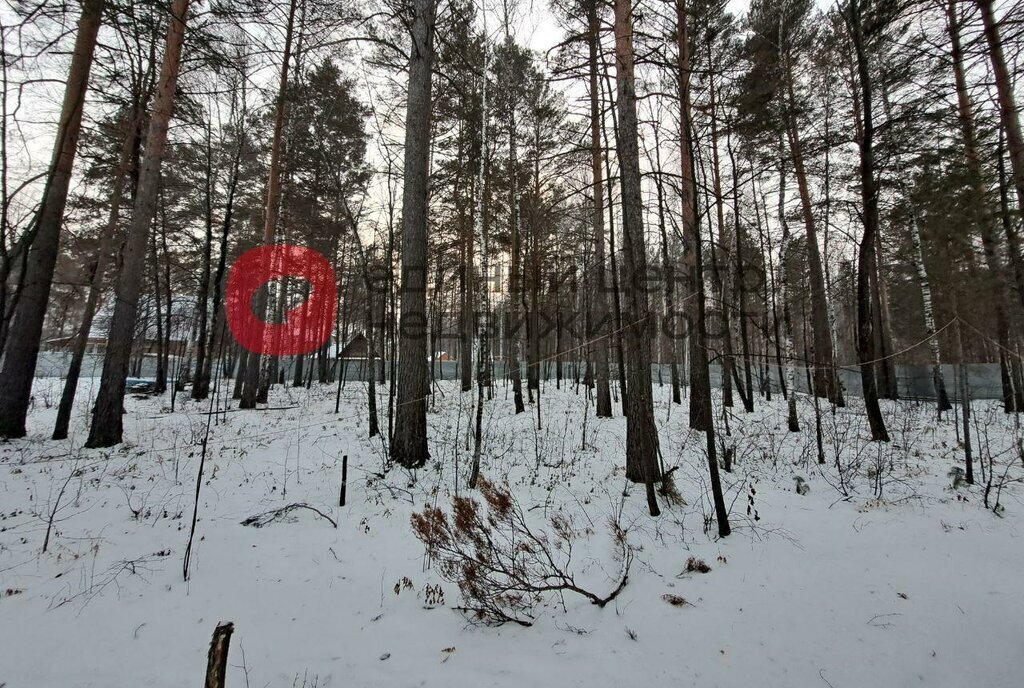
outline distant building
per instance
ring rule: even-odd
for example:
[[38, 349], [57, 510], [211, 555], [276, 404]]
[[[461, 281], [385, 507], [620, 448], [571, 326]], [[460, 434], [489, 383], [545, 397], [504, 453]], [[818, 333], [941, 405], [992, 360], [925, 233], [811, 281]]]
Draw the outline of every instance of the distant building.
[[337, 358], [345, 360], [366, 360], [368, 356], [368, 347], [366, 338], [361, 332], [351, 339], [337, 354]]
[[[194, 336], [196, 309], [194, 296], [176, 295], [172, 297], [170, 319], [170, 336], [161, 331], [167, 326], [168, 317], [165, 309], [161, 311], [160, 331], [168, 340], [169, 355], [178, 356], [186, 354]], [[155, 355], [159, 352], [158, 331], [155, 303], [150, 294], [141, 298], [136, 326], [135, 349], [136, 355]], [[113, 298], [108, 298], [101, 305], [93, 320], [86, 346], [86, 353], [102, 354], [106, 351], [109, 328], [113, 315]], [[76, 336], [72, 334], [46, 339], [42, 348], [51, 351], [62, 351], [71, 350]], [[162, 309], [167, 308], [166, 304], [162, 304]]]

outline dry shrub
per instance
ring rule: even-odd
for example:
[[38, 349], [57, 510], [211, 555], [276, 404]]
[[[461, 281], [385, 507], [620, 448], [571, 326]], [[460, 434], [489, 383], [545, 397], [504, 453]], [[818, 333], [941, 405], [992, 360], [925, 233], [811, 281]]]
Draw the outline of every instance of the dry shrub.
[[549, 518], [550, 533], [532, 529], [527, 522], [523, 511], [506, 486], [498, 486], [481, 477], [477, 484], [485, 504], [466, 496], [453, 497], [450, 515], [437, 506], [427, 506], [422, 512], [413, 514], [411, 521], [415, 535], [424, 543], [441, 576], [459, 587], [463, 603], [459, 609], [478, 622], [495, 625], [511, 622], [531, 626], [536, 608], [549, 593], [575, 592], [602, 607], [617, 596], [625, 586], [633, 554], [621, 529], [613, 525], [613, 535], [620, 548], [620, 575], [614, 590], [602, 597], [577, 585], [571, 572], [573, 546], [578, 534], [570, 518], [560, 513]]
[[683, 597], [675, 594], [667, 593], [662, 595], [662, 599], [672, 606], [677, 607], [681, 607], [686, 605], [690, 603]]
[[686, 567], [686, 571], [690, 573], [707, 573], [711, 571], [711, 567], [701, 559], [692, 556], [687, 560]]

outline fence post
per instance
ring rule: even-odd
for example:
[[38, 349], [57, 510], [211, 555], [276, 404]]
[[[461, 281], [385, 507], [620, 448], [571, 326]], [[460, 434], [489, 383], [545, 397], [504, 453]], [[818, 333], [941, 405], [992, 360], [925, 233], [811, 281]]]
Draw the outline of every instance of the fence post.
[[342, 465], [342, 473], [340, 489], [339, 506], [344, 507], [346, 503], [347, 479], [347, 470], [348, 456], [343, 454]]

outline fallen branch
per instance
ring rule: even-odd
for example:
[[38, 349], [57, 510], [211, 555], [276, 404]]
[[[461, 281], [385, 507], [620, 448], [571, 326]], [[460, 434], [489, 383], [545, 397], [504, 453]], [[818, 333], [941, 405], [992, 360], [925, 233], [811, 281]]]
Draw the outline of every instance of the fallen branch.
[[316, 508], [304, 503], [295, 503], [282, 507], [248, 517], [240, 523], [244, 526], [250, 526], [258, 528], [265, 526], [286, 516], [291, 512], [297, 509], [306, 509], [312, 511], [324, 519], [331, 523], [334, 528], [338, 527], [337, 522], [329, 516]]

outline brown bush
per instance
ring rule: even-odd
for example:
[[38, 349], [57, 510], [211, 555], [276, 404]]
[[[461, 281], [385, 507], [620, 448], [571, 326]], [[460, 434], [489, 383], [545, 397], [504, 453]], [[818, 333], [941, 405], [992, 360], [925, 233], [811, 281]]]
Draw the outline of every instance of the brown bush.
[[429, 506], [410, 518], [414, 533], [425, 545], [441, 576], [458, 585], [464, 605], [458, 608], [477, 621], [489, 624], [513, 622], [529, 627], [534, 619], [534, 610], [547, 593], [573, 591], [602, 607], [617, 596], [626, 584], [632, 553], [623, 531], [613, 525], [613, 534], [621, 549], [621, 573], [616, 586], [608, 595], [601, 597], [577, 585], [571, 572], [573, 545], [578, 535], [570, 517], [557, 513], [549, 519], [551, 534], [531, 529], [522, 510], [506, 486], [498, 486], [481, 478], [477, 485], [486, 506], [467, 496], [453, 497], [451, 517], [437, 506]]
[[692, 573], [694, 572], [699, 573], [707, 573], [711, 571], [711, 567], [702, 560], [692, 556], [687, 560], [686, 571]]

